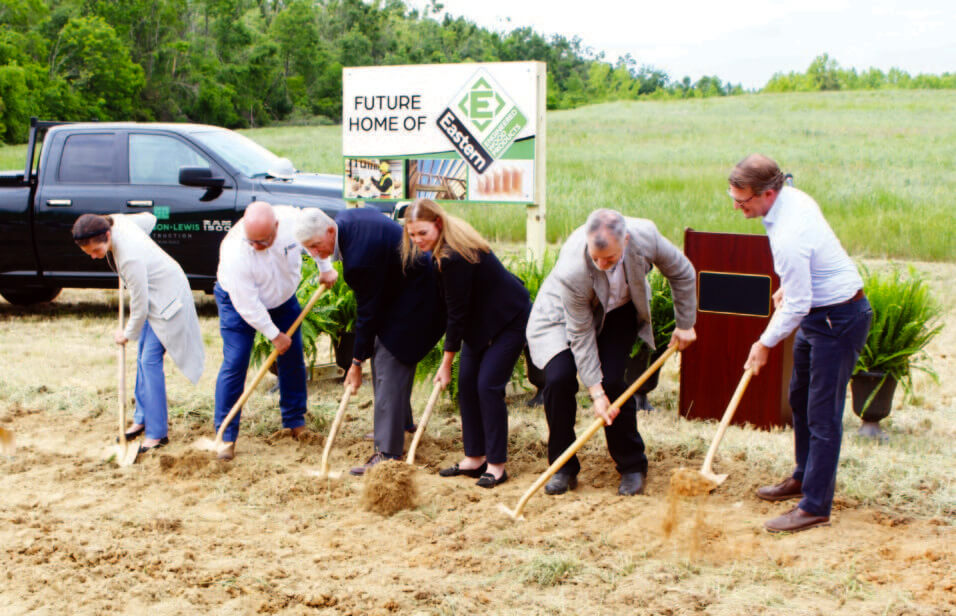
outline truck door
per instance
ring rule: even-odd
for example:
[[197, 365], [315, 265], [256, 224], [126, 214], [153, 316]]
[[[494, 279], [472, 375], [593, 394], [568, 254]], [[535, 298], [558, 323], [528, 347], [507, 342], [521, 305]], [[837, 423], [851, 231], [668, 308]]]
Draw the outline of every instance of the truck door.
[[[157, 224], [152, 233], [152, 238], [181, 265], [189, 277], [194, 288], [213, 288], [218, 262], [218, 247], [225, 234], [237, 218], [235, 183], [222, 167], [201, 152], [179, 134], [133, 131], [128, 132], [128, 149], [129, 153], [127, 199], [125, 204], [127, 211], [151, 211], [157, 218]], [[214, 176], [226, 178], [226, 190], [210, 191], [204, 188], [179, 185], [179, 170], [183, 167], [209, 167]]]
[[121, 184], [125, 175], [125, 148], [119, 131], [105, 129], [77, 132], [51, 131], [44, 143], [44, 149], [48, 151], [42, 159], [46, 165], [38, 170], [41, 176], [35, 199], [35, 223], [34, 228], [39, 264], [46, 275], [67, 278], [75, 277], [90, 278], [80, 273], [92, 273], [92, 279], [102, 279], [102, 286], [112, 286], [115, 277], [105, 260], [92, 260], [72, 242], [71, 228], [75, 220], [83, 213], [106, 214], [127, 210]]

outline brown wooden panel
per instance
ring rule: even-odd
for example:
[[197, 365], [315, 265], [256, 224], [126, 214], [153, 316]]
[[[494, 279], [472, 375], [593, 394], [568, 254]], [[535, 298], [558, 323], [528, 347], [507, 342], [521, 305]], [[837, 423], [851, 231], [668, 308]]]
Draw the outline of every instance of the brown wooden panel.
[[[770, 317], [698, 311], [696, 324], [697, 342], [682, 353], [679, 410], [687, 418], [720, 419], [743, 373], [743, 366], [751, 347], [769, 323]], [[757, 235], [700, 232], [689, 229], [685, 231], [684, 251], [697, 271], [720, 272], [732, 274], [769, 276], [771, 280], [770, 294], [779, 288], [779, 279], [774, 272], [768, 237]], [[789, 384], [790, 357], [784, 357], [790, 348], [789, 341], [771, 349], [767, 366], [751, 381], [734, 417], [733, 424], [747, 423], [763, 428], [786, 425], [790, 419], [790, 410], [786, 400], [786, 391]]]

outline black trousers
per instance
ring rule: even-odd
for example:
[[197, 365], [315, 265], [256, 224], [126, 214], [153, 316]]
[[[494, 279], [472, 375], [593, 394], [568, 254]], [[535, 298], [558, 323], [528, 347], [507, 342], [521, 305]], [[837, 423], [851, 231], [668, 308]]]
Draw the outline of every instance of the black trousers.
[[525, 332], [528, 316], [528, 310], [518, 316], [485, 347], [475, 348], [466, 343], [462, 344], [459, 368], [459, 403], [461, 414], [463, 443], [465, 455], [471, 457], [486, 456], [488, 463], [501, 465], [507, 461], [508, 430], [508, 413], [505, 401], [505, 390], [525, 343]]
[[[549, 430], [548, 453], [549, 463], [553, 463], [576, 439], [574, 428], [577, 406], [575, 395], [578, 391], [577, 368], [570, 348], [553, 357], [545, 368], [544, 403]], [[603, 374], [602, 385], [612, 403], [629, 386], [624, 380], [625, 365], [637, 335], [637, 317], [635, 308], [631, 302], [606, 314], [603, 331], [597, 337], [598, 352]], [[604, 428], [609, 451], [619, 473], [647, 472], [647, 461], [644, 443], [637, 429], [635, 400], [632, 396], [622, 407], [612, 425]], [[580, 470], [579, 459], [575, 456], [568, 460], [559, 472], [575, 476]]]

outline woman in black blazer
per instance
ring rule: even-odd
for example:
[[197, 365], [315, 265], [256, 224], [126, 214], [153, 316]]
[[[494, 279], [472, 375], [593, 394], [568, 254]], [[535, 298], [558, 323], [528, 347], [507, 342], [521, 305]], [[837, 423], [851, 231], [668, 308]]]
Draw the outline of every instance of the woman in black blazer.
[[451, 381], [451, 368], [456, 352], [461, 352], [459, 368], [459, 398], [465, 456], [461, 462], [438, 472], [443, 477], [462, 475], [479, 478], [477, 485], [490, 488], [507, 480], [505, 464], [507, 458], [508, 422], [504, 392], [525, 343], [525, 329], [531, 306], [528, 292], [519, 279], [508, 271], [495, 256], [486, 240], [464, 220], [447, 214], [440, 206], [428, 199], [417, 199], [407, 210], [402, 247], [403, 263], [408, 264], [421, 253], [432, 252], [448, 312], [443, 361], [433, 381], [445, 387]]

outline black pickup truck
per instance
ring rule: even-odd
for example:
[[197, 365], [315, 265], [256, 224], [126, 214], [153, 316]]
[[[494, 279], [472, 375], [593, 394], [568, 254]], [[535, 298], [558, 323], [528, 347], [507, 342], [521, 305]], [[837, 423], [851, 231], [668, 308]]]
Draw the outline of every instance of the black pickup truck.
[[[116, 277], [104, 260], [90, 260], [73, 244], [70, 229], [75, 219], [84, 213], [122, 213], [151, 212], [159, 219], [151, 237], [182, 265], [193, 288], [210, 292], [215, 281], [220, 240], [251, 201], [260, 200], [303, 207], [318, 207], [333, 216], [344, 207], [341, 176], [298, 173], [289, 162], [238, 133], [218, 127], [188, 124], [86, 123], [43, 122], [32, 119], [24, 171], [0, 172], [0, 295], [15, 305], [52, 300], [63, 287], [106, 288], [116, 285]], [[33, 154], [42, 142], [42, 150], [35, 167]]]

